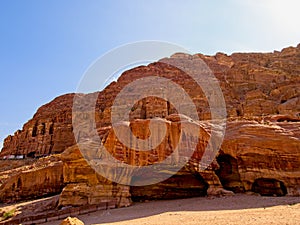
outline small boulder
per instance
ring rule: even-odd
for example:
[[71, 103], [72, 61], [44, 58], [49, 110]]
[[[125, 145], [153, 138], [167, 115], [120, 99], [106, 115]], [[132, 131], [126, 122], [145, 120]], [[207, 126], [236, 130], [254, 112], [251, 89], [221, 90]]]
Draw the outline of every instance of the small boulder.
[[75, 217], [67, 217], [67, 218], [63, 220], [60, 224], [61, 225], [84, 225], [84, 223], [82, 221]]

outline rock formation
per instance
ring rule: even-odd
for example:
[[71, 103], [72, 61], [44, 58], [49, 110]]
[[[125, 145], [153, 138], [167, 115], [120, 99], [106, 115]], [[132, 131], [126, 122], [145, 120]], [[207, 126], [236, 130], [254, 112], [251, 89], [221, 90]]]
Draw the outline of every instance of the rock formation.
[[300, 195], [300, 137], [299, 122], [270, 122], [264, 121], [259, 123], [252, 121], [234, 121], [227, 124], [226, 134], [219, 156], [216, 158], [220, 165], [220, 169], [217, 173], [224, 187], [225, 188], [234, 191], [252, 191], [257, 192], [263, 195]]
[[75, 217], [69, 217], [65, 219], [59, 224], [62, 225], [84, 225], [84, 223], [80, 220]]
[[[39, 177], [49, 177], [48, 170], [54, 177], [55, 192], [64, 187], [60, 199], [60, 206], [73, 205], [95, 204], [112, 201], [117, 206], [128, 206], [132, 199], [139, 200], [148, 199], [186, 197], [210, 194], [230, 194], [234, 192], [254, 191], [264, 195], [300, 195], [300, 45], [271, 53], [235, 53], [229, 56], [220, 52], [214, 56], [177, 54], [146, 66], [140, 66], [123, 73], [117, 82], [113, 82], [101, 92], [78, 96], [77, 100], [95, 106], [95, 126], [100, 137], [112, 156], [125, 163], [138, 166], [146, 166], [163, 160], [173, 152], [181, 125], [186, 121], [177, 122], [178, 112], [172, 103], [153, 96], [139, 99], [130, 110], [129, 121], [119, 121], [122, 126], [129, 126], [135, 136], [144, 139], [150, 135], [148, 131], [149, 119], [158, 118], [167, 124], [167, 136], [157, 148], [142, 152], [133, 150], [123, 145], [115, 135], [111, 126], [111, 107], [118, 93], [128, 84], [137, 79], [152, 76], [167, 78], [181, 86], [192, 99], [196, 106], [199, 120], [193, 122], [201, 130], [201, 137], [197, 142], [197, 148], [185, 167], [167, 180], [151, 186], [131, 187], [115, 183], [103, 177], [94, 171], [81, 155], [75, 143], [75, 136], [78, 140], [89, 141], [90, 132], [73, 134], [72, 119], [72, 106], [74, 94], [69, 94], [58, 97], [51, 102], [39, 108], [34, 117], [12, 136], [6, 137], [0, 157], [11, 155], [24, 155], [32, 157], [64, 152], [61, 157], [63, 162], [56, 162], [40, 170]], [[197, 167], [211, 133], [211, 115], [208, 101], [199, 85], [184, 72], [167, 63], [173, 61], [180, 62], [187, 59], [192, 60], [200, 57], [207, 64], [218, 80], [225, 98], [227, 114], [227, 125], [225, 138], [217, 157], [205, 171], [200, 171]], [[18, 178], [27, 175], [23, 172], [10, 180], [3, 180], [0, 189], [0, 199], [15, 195], [11, 193], [13, 183], [18, 187]], [[33, 195], [28, 192], [27, 196], [42, 196], [46, 189], [40, 193], [40, 183], [32, 189]], [[97, 95], [96, 104], [87, 100], [89, 95]], [[86, 120], [75, 113], [76, 122], [80, 124]], [[20, 196], [13, 199], [27, 198], [25, 194]], [[59, 178], [63, 167], [63, 181]], [[108, 166], [103, 161], [101, 166]], [[171, 159], [176, 163], [176, 157]], [[184, 152], [192, 150], [187, 148]]]
[[[227, 126], [226, 135], [219, 154], [210, 167], [204, 171], [199, 171], [195, 165], [200, 161], [204, 147], [199, 145], [189, 162], [185, 167], [169, 178], [156, 184], [144, 186], [119, 186], [115, 192], [120, 202], [115, 206], [128, 206], [130, 197], [135, 201], [141, 201], [149, 199], [164, 199], [211, 195], [229, 195], [233, 192], [255, 192], [263, 195], [278, 196], [289, 195], [296, 196], [300, 195], [300, 136], [299, 123], [282, 122], [230, 121]], [[93, 198], [94, 204], [104, 201], [103, 195], [112, 197], [112, 184], [92, 169], [82, 157], [77, 147], [71, 147], [64, 154], [74, 151], [73, 156], [64, 161], [64, 176], [68, 184], [61, 194], [61, 205], [91, 204]], [[151, 164], [151, 160], [159, 157], [151, 154], [146, 157], [142, 155], [138, 157], [130, 156], [130, 149], [123, 146], [114, 135], [111, 128], [107, 137], [104, 141], [104, 146], [111, 150], [111, 154], [123, 161], [133, 164]], [[172, 151], [172, 142], [163, 144], [165, 150]], [[207, 143], [209, 136], [201, 135], [203, 144]], [[132, 122], [134, 128], [135, 123], [141, 124], [141, 120]], [[119, 173], [111, 173], [114, 175], [123, 176]], [[118, 153], [118, 149], [122, 149], [122, 154]], [[73, 196], [78, 194], [81, 200]], [[110, 184], [104, 189], [106, 183]], [[141, 174], [142, 177], [148, 174]], [[146, 119], [143, 123], [147, 123]]]
[[[191, 127], [196, 126], [200, 128], [199, 140], [195, 139], [196, 150], [193, 152], [188, 147], [180, 152], [172, 155], [165, 167], [156, 174], [152, 173], [148, 174], [138, 168], [132, 172], [126, 168], [123, 169], [119, 167], [117, 171], [112, 170], [107, 177], [113, 180], [119, 179], [120, 183], [129, 175], [129, 179], [134, 178], [130, 183], [136, 185], [146, 176], [155, 176], [159, 177], [172, 172], [175, 168], [168, 165], [172, 164], [176, 164], [181, 156], [192, 154], [192, 158], [187, 165], [173, 176], [166, 180], [149, 186], [131, 187], [113, 182], [103, 177], [92, 168], [83, 157], [80, 151], [76, 145], [67, 149], [62, 155], [62, 159], [64, 162], [64, 179], [66, 186], [62, 192], [60, 200], [60, 206], [74, 205], [97, 204], [114, 199], [117, 207], [131, 205], [130, 196], [135, 200], [170, 198], [201, 196], [207, 195], [208, 184], [197, 171], [197, 167], [193, 164], [200, 161], [209, 138], [209, 134], [198, 123], [182, 120], [180, 124], [175, 118], [171, 116], [163, 120], [168, 125], [165, 139], [161, 144], [151, 151], [134, 151], [123, 144], [119, 141], [111, 127], [107, 128], [107, 135], [102, 140], [106, 150], [117, 159], [130, 165], [141, 167], [154, 164], [158, 161], [164, 161], [170, 154], [174, 152], [180, 135], [180, 130], [178, 126], [182, 125]], [[149, 124], [149, 120], [142, 120], [138, 119], [131, 122], [132, 129], [137, 136], [141, 137], [145, 132], [145, 128]], [[111, 169], [111, 164], [101, 159], [97, 166], [104, 170], [106, 166]], [[189, 146], [188, 140], [183, 139], [183, 146]], [[93, 158], [97, 158], [95, 155], [100, 153], [91, 152]], [[100, 155], [105, 153], [101, 151]], [[188, 135], [183, 133], [182, 136]], [[125, 126], [121, 124], [118, 126]]]
[[37, 161], [30, 165], [27, 165], [10, 170], [0, 172], [0, 202], [13, 202], [22, 200], [27, 199], [32, 199], [40, 197], [45, 197], [56, 194], [60, 193], [63, 187], [63, 164], [60, 159], [56, 156], [48, 156]]
[[[207, 56], [199, 54], [193, 55], [202, 58], [218, 79], [224, 95], [226, 103], [228, 118], [236, 117], [257, 120], [257, 117], [262, 117], [268, 115], [286, 115], [299, 119], [300, 101], [299, 77], [300, 69], [300, 45], [296, 47], [291, 47], [272, 53], [235, 53], [229, 56], [220, 52], [213, 56]], [[72, 131], [72, 103], [74, 94], [67, 94], [56, 98], [51, 102], [39, 108], [34, 117], [25, 124], [22, 130], [16, 131], [14, 135], [6, 138], [0, 156], [21, 154], [30, 155], [40, 155], [63, 152], [68, 147], [72, 146], [75, 142]], [[153, 75], [167, 78], [181, 85], [195, 102], [201, 120], [210, 118], [210, 112], [207, 101], [200, 87], [182, 71], [165, 63], [166, 59], [145, 66], [141, 66], [124, 72], [117, 82], [113, 82], [99, 94], [96, 106], [98, 128], [110, 124], [110, 108], [116, 96], [125, 85], [136, 79]], [[164, 117], [175, 112], [174, 108], [170, 105], [149, 98], [138, 102], [132, 110], [131, 118], [139, 118], [143, 119], [157, 116]], [[183, 54], [176, 54], [170, 58], [179, 60], [190, 56]]]
[[55, 99], [51, 102], [39, 108], [31, 120], [30, 120], [24, 125], [22, 130], [17, 130], [14, 134], [7, 137], [4, 141], [4, 146], [0, 154], [1, 156], [14, 155], [24, 155], [28, 157], [36, 157], [48, 155], [52, 153], [62, 153], [66, 148], [75, 144], [75, 142], [72, 130], [72, 108], [73, 94], [66, 94]]
[[65, 186], [60, 197], [59, 206], [73, 206], [92, 205], [96, 205], [102, 203], [108, 203], [113, 205], [113, 207], [129, 206], [131, 202], [128, 186], [120, 185], [109, 180], [101, 176], [93, 170], [82, 156], [80, 151], [76, 145], [69, 148], [63, 153], [62, 158], [64, 162], [64, 170], [63, 168], [64, 180]]

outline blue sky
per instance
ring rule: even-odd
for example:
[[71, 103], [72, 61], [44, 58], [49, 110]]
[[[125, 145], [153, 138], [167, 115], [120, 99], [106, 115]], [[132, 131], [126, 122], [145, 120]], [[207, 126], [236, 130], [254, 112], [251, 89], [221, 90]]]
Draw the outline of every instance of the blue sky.
[[92, 0], [88, 1], [78, 0], [40, 0], [1, 0], [0, 5], [0, 71], [1, 79], [0, 98], [2, 107], [0, 113], [0, 146], [3, 138], [21, 128], [24, 123], [31, 118], [39, 106], [64, 93], [74, 92], [84, 72], [94, 60], [111, 49], [129, 42], [148, 40], [160, 40], [178, 44], [195, 53], [214, 54], [218, 52], [233, 53], [231, 52], [264, 51], [279, 50], [284, 47], [297, 45], [300, 41], [300, 15], [298, 11], [300, 6], [297, 0], [212, 0], [208, 1], [196, 0], [129, 0], [125, 1], [107, 0]]

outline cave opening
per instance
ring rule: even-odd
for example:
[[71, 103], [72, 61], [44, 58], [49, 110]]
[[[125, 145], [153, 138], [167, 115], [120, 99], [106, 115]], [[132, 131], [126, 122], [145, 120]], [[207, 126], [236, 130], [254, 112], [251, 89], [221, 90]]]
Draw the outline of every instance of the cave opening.
[[54, 131], [54, 125], [52, 123], [49, 128], [49, 134], [52, 135]]
[[294, 118], [284, 117], [286, 118], [281, 118], [276, 121], [278, 122], [300, 122], [300, 119]]
[[217, 161], [220, 167], [219, 168], [216, 172], [217, 176], [219, 177], [220, 181], [225, 189], [238, 193], [244, 192], [244, 187], [241, 181], [240, 176], [238, 169], [238, 164], [237, 159], [236, 159], [230, 155], [222, 153], [217, 157]]
[[37, 125], [35, 125], [32, 129], [32, 137], [36, 137], [37, 135]]
[[28, 158], [35, 158], [35, 156], [36, 152], [30, 152], [25, 156]]
[[276, 179], [268, 178], [259, 178], [255, 180], [252, 186], [252, 191], [258, 193], [263, 196], [284, 196], [287, 194], [287, 190], [286, 187], [283, 182]]
[[[130, 191], [132, 200], [136, 202], [138, 201], [153, 200], [172, 199], [185, 198], [206, 196], [208, 187], [209, 186], [205, 180], [198, 174], [188, 173], [190, 174], [176, 174], [166, 180], [156, 184], [144, 186], [131, 186]], [[134, 178], [137, 179], [139, 178]]]

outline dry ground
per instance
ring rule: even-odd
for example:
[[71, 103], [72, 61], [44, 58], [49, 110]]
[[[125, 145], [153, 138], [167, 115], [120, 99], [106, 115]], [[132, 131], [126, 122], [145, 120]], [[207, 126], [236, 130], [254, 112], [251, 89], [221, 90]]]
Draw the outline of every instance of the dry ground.
[[[152, 201], [144, 203], [136, 203], [132, 206], [127, 208], [113, 209], [106, 211], [100, 211], [84, 215], [77, 216], [87, 225], [93, 224], [120, 225], [174, 225], [178, 224], [183, 225], [216, 224], [216, 225], [251, 224], [300, 224], [300, 197], [264, 197], [258, 196], [237, 194], [237, 195], [228, 197], [212, 198], [205, 197], [185, 199], [175, 200]], [[47, 223], [43, 225], [58, 225], [60, 221]]]

